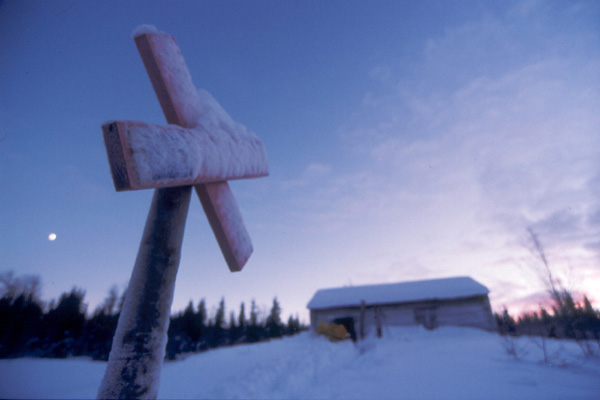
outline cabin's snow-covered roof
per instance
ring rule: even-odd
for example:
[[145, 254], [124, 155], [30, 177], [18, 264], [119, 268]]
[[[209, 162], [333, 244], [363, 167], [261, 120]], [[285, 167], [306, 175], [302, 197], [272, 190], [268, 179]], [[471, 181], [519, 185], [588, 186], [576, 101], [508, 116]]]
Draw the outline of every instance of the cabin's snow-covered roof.
[[490, 292], [485, 286], [468, 277], [453, 277], [439, 279], [372, 285], [344, 287], [318, 290], [307, 305], [308, 309], [322, 309], [349, 306], [359, 306], [363, 300], [368, 305], [398, 303], [442, 299], [449, 299], [482, 295], [486, 295]]

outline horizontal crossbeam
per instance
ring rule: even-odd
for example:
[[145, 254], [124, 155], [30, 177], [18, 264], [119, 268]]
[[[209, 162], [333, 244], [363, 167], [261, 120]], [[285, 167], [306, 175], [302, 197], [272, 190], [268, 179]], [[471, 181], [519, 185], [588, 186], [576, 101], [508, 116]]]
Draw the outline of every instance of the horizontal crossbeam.
[[196, 185], [201, 183], [205, 183], [264, 176], [268, 175], [268, 165], [265, 147], [259, 138], [245, 130], [237, 131], [215, 127], [206, 130], [202, 125], [192, 129], [187, 129], [174, 125], [163, 126], [133, 121], [115, 121], [104, 124], [102, 128], [114, 184], [117, 191]]

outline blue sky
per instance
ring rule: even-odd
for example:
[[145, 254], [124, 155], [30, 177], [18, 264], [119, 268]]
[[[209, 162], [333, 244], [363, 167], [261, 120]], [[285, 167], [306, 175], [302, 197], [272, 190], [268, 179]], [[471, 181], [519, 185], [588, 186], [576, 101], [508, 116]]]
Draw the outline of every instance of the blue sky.
[[0, 270], [41, 276], [44, 300], [54, 298], [75, 286], [85, 289], [90, 311], [105, 297], [112, 284], [124, 289], [132, 269], [152, 194], [148, 191], [115, 193], [99, 126], [107, 120], [129, 119], [161, 124], [165, 121], [130, 34], [139, 24], [151, 24], [176, 37], [196, 85], [209, 91], [234, 118], [262, 137], [269, 155], [270, 177], [231, 183], [256, 249], [243, 272], [229, 273], [199, 203], [194, 197], [189, 212], [174, 302], [175, 311], [203, 298], [214, 307], [223, 295], [230, 311], [254, 299], [266, 312], [277, 295], [286, 317], [291, 312], [307, 319], [305, 305], [318, 288], [469, 275], [489, 287], [494, 309], [538, 304], [543, 287], [535, 274], [540, 265], [527, 249], [527, 227], [537, 231], [558, 277], [572, 290], [586, 292], [600, 302], [600, 84], [600, 5], [594, 1], [553, 2], [293, 1], [148, 2], [2, 1], [0, 13]]

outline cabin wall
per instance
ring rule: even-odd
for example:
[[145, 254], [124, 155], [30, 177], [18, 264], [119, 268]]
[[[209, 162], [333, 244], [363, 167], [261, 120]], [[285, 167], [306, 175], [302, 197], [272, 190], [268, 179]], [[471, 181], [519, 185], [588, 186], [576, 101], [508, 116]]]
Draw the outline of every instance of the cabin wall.
[[442, 303], [437, 311], [438, 315], [438, 320], [440, 325], [463, 326], [475, 327], [491, 331], [496, 330], [496, 323], [491, 308], [488, 296], [479, 296], [461, 301]]
[[486, 330], [495, 330], [496, 328], [488, 296], [484, 295], [460, 299], [423, 301], [419, 302], [381, 305], [366, 305], [362, 313], [360, 307], [345, 307], [316, 310], [311, 310], [311, 327], [314, 331], [320, 322], [331, 323], [336, 319], [350, 317], [354, 319], [356, 333], [360, 334], [361, 320], [361, 313], [364, 320], [363, 327], [365, 335], [370, 335], [382, 330], [389, 326], [411, 326], [422, 325], [431, 330], [439, 326], [457, 326], [474, 327]]

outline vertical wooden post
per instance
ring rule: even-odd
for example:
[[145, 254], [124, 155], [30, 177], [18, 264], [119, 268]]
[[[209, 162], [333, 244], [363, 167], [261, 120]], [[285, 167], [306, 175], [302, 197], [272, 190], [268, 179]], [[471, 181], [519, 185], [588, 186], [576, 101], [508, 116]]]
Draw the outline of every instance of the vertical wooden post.
[[379, 306], [375, 306], [374, 312], [375, 312], [376, 332], [378, 338], [381, 338], [382, 336], [382, 329], [381, 314]]
[[155, 190], [140, 246], [113, 341], [106, 371], [97, 395], [99, 399], [149, 398], [155, 399], [158, 394], [160, 375], [167, 339], [167, 332], [176, 276], [180, 259], [181, 248], [191, 193], [191, 187], [177, 187]]
[[366, 305], [365, 300], [361, 301], [360, 312], [360, 336], [361, 340], [365, 340], [365, 321]]

